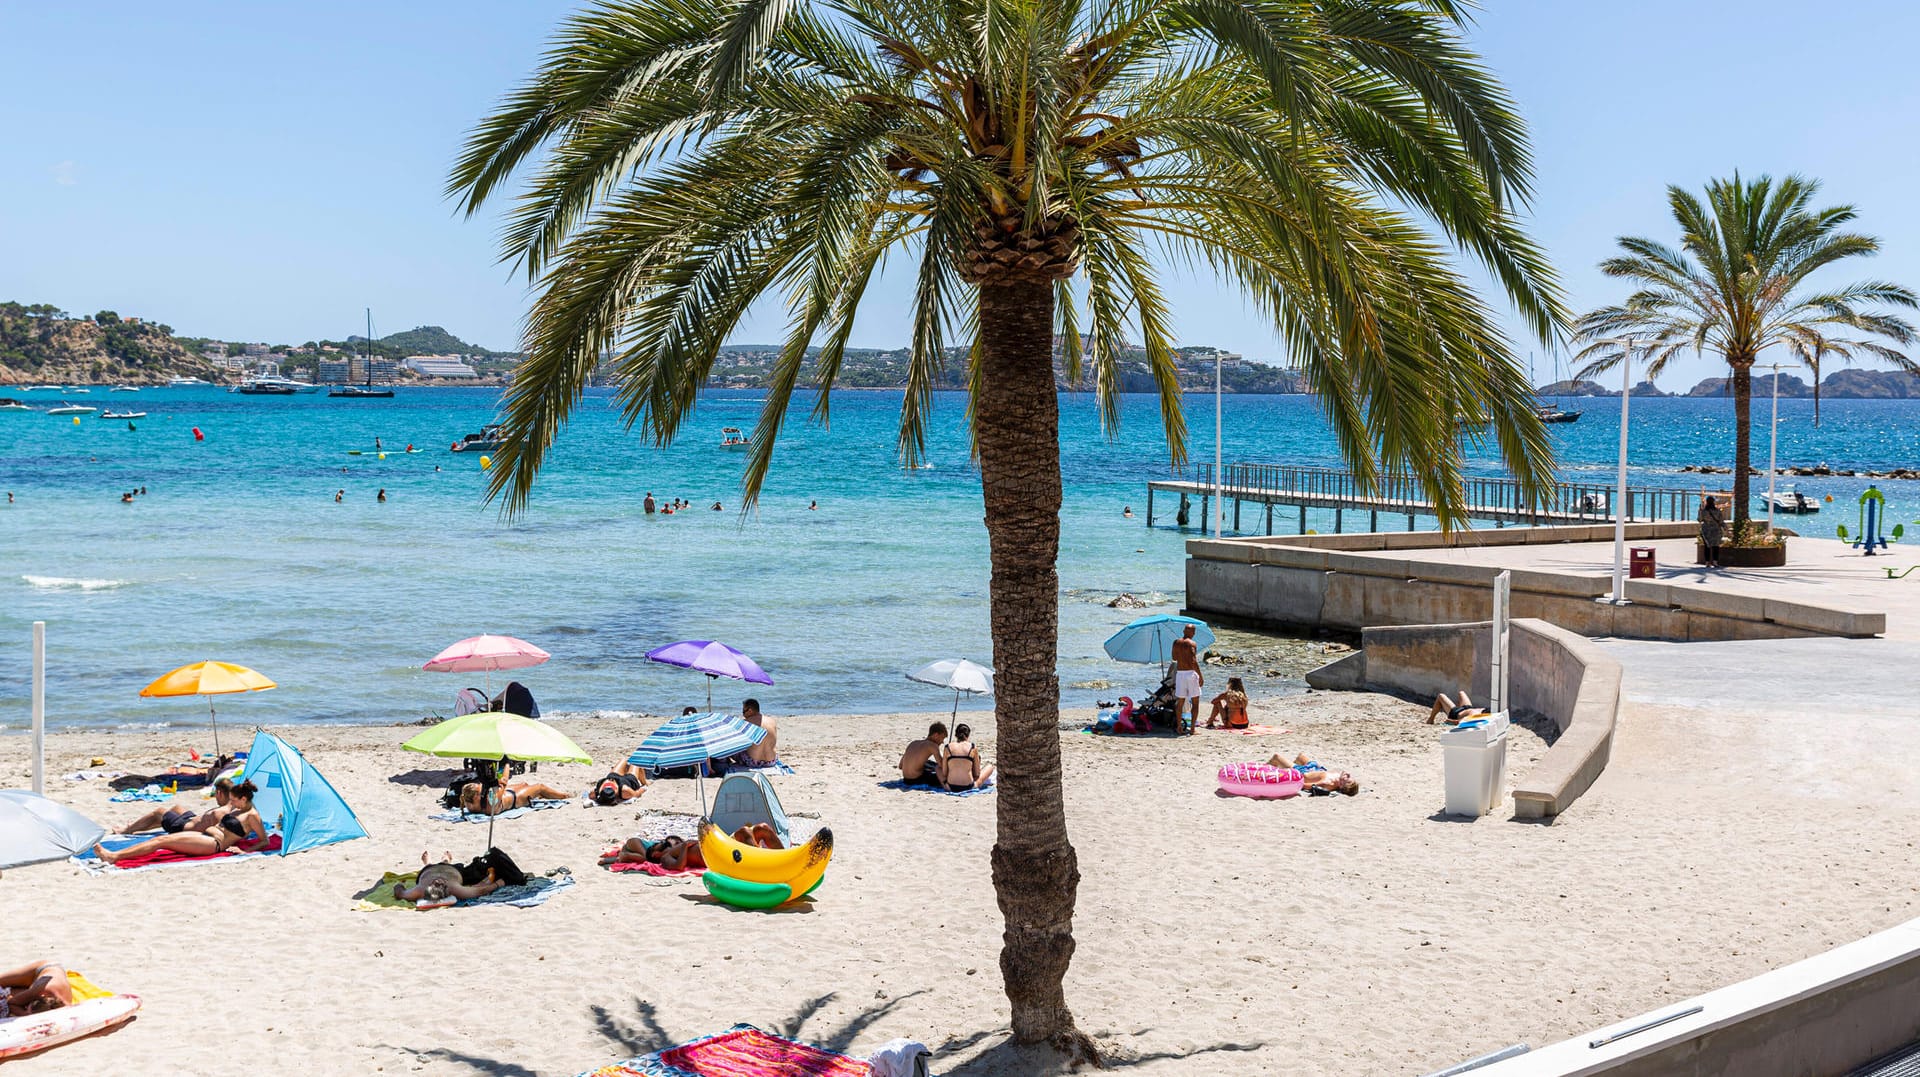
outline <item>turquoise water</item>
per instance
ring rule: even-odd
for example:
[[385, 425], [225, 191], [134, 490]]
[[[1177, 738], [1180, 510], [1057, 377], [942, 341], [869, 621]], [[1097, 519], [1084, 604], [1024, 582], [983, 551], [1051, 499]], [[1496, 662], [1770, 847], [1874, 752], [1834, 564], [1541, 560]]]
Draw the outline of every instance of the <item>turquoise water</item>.
[[[667, 710], [704, 701], [704, 679], [642, 661], [646, 649], [681, 638], [719, 638], [755, 656], [777, 683], [752, 690], [774, 713], [939, 709], [948, 699], [904, 680], [904, 671], [943, 656], [989, 661], [986, 552], [978, 479], [967, 458], [962, 395], [941, 395], [930, 431], [930, 468], [903, 472], [894, 455], [898, 393], [837, 393], [829, 429], [805, 421], [810, 399], [797, 405], [758, 512], [743, 519], [736, 506], [743, 455], [716, 449], [721, 426], [751, 427], [762, 395], [750, 391], [709, 393], [676, 446], [659, 450], [626, 432], [605, 391], [592, 391], [560, 440], [527, 516], [509, 525], [484, 501], [478, 454], [449, 454], [447, 444], [493, 417], [497, 390], [404, 389], [391, 401], [242, 397], [214, 389], [151, 389], [74, 399], [151, 413], [136, 423], [0, 412], [0, 483], [16, 500], [0, 507], [0, 729], [26, 724], [30, 622], [48, 621], [50, 721], [58, 725], [146, 726], [204, 720], [194, 701], [139, 700], [138, 688], [169, 667], [211, 656], [252, 665], [280, 681], [279, 690], [227, 701], [221, 712], [235, 723], [400, 722], [448, 707], [453, 691], [477, 677], [427, 674], [417, 667], [451, 641], [486, 630], [523, 636], [553, 652], [554, 661], [523, 675], [548, 712]], [[1119, 438], [1103, 437], [1090, 398], [1063, 395], [1062, 684], [1128, 676], [1101, 654], [1100, 641], [1137, 613], [1104, 606], [1119, 591], [1178, 607], [1185, 533], [1144, 526], [1144, 482], [1170, 476], [1152, 399], [1129, 398]], [[1817, 431], [1807, 401], [1782, 402], [1782, 462], [1883, 469], [1920, 461], [1920, 401], [1829, 402]], [[1681, 464], [1727, 461], [1732, 419], [1727, 402], [1678, 399], [1634, 402], [1633, 482], [1698, 487], [1702, 478], [1672, 473]], [[1331, 443], [1308, 397], [1227, 398], [1227, 459], [1336, 464]], [[1566, 473], [1603, 482], [1615, 450], [1617, 404], [1588, 400], [1583, 421], [1553, 429]], [[1801, 490], [1838, 499], [1809, 533], [1852, 522], [1863, 480], [1801, 480]], [[1189, 398], [1195, 455], [1212, 458], [1212, 400]], [[1920, 483], [1884, 483], [1898, 521], [1920, 517]], [[690, 499], [690, 513], [645, 517], [641, 498]], [[737, 705], [742, 686], [720, 681], [715, 702]], [[1067, 688], [1069, 704], [1090, 703], [1096, 690]], [[45, 408], [56, 393], [12, 393]], [[149, 493], [126, 506], [119, 494], [144, 484]]]

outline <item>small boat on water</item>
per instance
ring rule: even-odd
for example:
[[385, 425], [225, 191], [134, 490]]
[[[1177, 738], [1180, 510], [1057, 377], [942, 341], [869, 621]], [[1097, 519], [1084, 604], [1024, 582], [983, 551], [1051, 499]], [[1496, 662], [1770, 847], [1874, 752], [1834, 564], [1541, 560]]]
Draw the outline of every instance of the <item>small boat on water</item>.
[[29, 390], [52, 391], [57, 392], [62, 391], [62, 387], [58, 385], [38, 385], [34, 386], [24, 387]]
[[1583, 410], [1568, 410], [1560, 406], [1543, 404], [1535, 407], [1536, 415], [1542, 423], [1568, 423], [1577, 422], [1583, 414]]
[[229, 391], [245, 395], [263, 395], [286, 396], [295, 395], [298, 391], [293, 385], [274, 379], [250, 378]]
[[[1783, 514], [1804, 515], [1820, 512], [1821, 505], [1818, 499], [1801, 493], [1794, 486], [1789, 486], [1773, 494], [1772, 512]], [[1767, 504], [1767, 496], [1764, 492], [1756, 495], [1764, 508]]]
[[0, 411], [32, 411], [33, 409], [23, 402], [15, 398], [0, 398]]
[[118, 385], [111, 388], [109, 392], [118, 393], [132, 393], [140, 391], [138, 386]]
[[80, 395], [90, 394], [90, 389], [86, 387], [70, 387], [62, 390], [71, 394]]
[[177, 376], [171, 378], [168, 383], [169, 387], [185, 387], [210, 386], [212, 383], [200, 378], [188, 376]]
[[147, 411], [135, 411], [117, 412], [109, 410], [101, 412], [97, 417], [101, 419], [124, 420], [141, 419], [147, 417]]
[[745, 437], [740, 429], [735, 427], [723, 427], [721, 432], [723, 436], [718, 447], [724, 450], [735, 451], [743, 451], [752, 447], [749, 439]]
[[452, 443], [449, 450], [456, 453], [471, 451], [491, 451], [500, 447], [504, 440], [502, 424], [492, 423], [484, 426], [480, 432], [467, 434], [460, 440]]
[[58, 416], [90, 414], [100, 410], [91, 406], [68, 404], [64, 405], [50, 409], [46, 414]]
[[392, 398], [396, 395], [391, 388], [377, 388], [370, 385], [347, 385], [331, 390], [328, 395], [331, 398], [354, 398], [367, 399]]

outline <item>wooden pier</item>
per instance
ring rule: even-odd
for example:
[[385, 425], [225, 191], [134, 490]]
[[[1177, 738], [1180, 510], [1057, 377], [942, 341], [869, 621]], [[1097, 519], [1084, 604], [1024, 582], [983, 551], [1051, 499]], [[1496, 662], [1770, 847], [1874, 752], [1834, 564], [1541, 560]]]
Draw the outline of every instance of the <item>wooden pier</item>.
[[[1274, 535], [1274, 507], [1293, 508], [1297, 513], [1297, 533], [1306, 533], [1308, 509], [1333, 510], [1335, 533], [1342, 531], [1344, 514], [1349, 511], [1368, 513], [1368, 531], [1379, 532], [1380, 516], [1405, 517], [1407, 530], [1414, 530], [1417, 517], [1434, 515], [1433, 507], [1413, 480], [1404, 476], [1382, 479], [1371, 492], [1362, 492], [1353, 472], [1338, 469], [1238, 463], [1224, 467], [1219, 492], [1222, 502], [1231, 502], [1230, 531], [1244, 534], [1243, 509], [1248, 503], [1264, 513], [1264, 534]], [[1533, 525], [1606, 522], [1611, 520], [1612, 483], [1555, 483], [1542, 497], [1529, 502], [1517, 481], [1505, 478], [1469, 478], [1464, 481], [1464, 516], [1502, 526], [1509, 523]], [[1629, 521], [1692, 521], [1697, 515], [1700, 493], [1674, 488], [1630, 487], [1626, 495]], [[1175, 494], [1184, 508], [1196, 497], [1200, 502], [1199, 528], [1209, 531], [1215, 486], [1212, 464], [1202, 464], [1193, 480], [1165, 480], [1148, 482], [1146, 523], [1150, 526], [1167, 513], [1156, 513], [1156, 494]], [[1179, 524], [1191, 527], [1191, 515]]]

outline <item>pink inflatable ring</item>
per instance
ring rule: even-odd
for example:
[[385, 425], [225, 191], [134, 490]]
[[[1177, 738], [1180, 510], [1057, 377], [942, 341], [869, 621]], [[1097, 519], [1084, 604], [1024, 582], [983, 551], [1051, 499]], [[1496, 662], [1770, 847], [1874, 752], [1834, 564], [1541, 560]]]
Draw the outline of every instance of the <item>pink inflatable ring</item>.
[[1221, 767], [1217, 773], [1219, 788], [1229, 794], [1254, 798], [1282, 798], [1294, 796], [1300, 793], [1305, 783], [1300, 771], [1290, 768], [1282, 768], [1263, 763], [1231, 763]]

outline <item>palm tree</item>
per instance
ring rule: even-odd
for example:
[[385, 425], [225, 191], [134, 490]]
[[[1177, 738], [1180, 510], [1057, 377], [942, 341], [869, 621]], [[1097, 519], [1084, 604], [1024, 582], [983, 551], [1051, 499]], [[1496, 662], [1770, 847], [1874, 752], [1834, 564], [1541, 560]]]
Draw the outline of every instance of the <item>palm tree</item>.
[[1673, 357], [1685, 351], [1720, 355], [1729, 366], [1736, 422], [1734, 473], [1735, 536], [1740, 536], [1750, 515], [1749, 490], [1752, 370], [1762, 349], [1780, 344], [1811, 365], [1817, 382], [1820, 356], [1866, 354], [1912, 370], [1920, 368], [1895, 346], [1913, 342], [1914, 326], [1879, 307], [1916, 307], [1915, 294], [1900, 285], [1869, 280], [1826, 291], [1803, 290], [1812, 274], [1842, 259], [1876, 254], [1880, 244], [1874, 237], [1843, 230], [1857, 216], [1852, 206], [1810, 210], [1819, 183], [1797, 176], [1743, 181], [1737, 172], [1732, 179], [1709, 182], [1705, 202], [1678, 186], [1668, 187], [1670, 209], [1682, 236], [1678, 250], [1644, 237], [1620, 237], [1623, 253], [1600, 264], [1604, 274], [1632, 282], [1639, 288], [1622, 303], [1590, 311], [1577, 325], [1577, 338], [1587, 342], [1577, 357], [1589, 361], [1579, 377], [1591, 377], [1623, 360], [1622, 337], [1637, 337], [1651, 350], [1647, 376], [1655, 378]]
[[1550, 480], [1551, 457], [1526, 380], [1495, 320], [1453, 263], [1461, 251], [1486, 267], [1533, 334], [1548, 340], [1564, 318], [1552, 269], [1515, 221], [1532, 174], [1523, 125], [1503, 91], [1464, 47], [1459, 0], [605, 0], [569, 18], [535, 73], [473, 131], [448, 186], [470, 214], [491, 201], [523, 165], [531, 174], [512, 202], [502, 246], [537, 286], [489, 492], [512, 514], [525, 508], [537, 471], [597, 362], [612, 351], [626, 419], [663, 445], [680, 431], [722, 343], [756, 299], [779, 294], [791, 318], [749, 454], [743, 503], [752, 507], [797, 386], [818, 384], [811, 414], [822, 422], [864, 292], [889, 254], [915, 265], [909, 370], [897, 445], [909, 464], [921, 453], [931, 393], [948, 340], [967, 343], [970, 407], [991, 557], [990, 611], [1001, 783], [991, 872], [1006, 926], [1000, 964], [1016, 1039], [1090, 1052], [1064, 997], [1079, 871], [1064, 819], [1056, 676], [1060, 478], [1055, 339], [1069, 385], [1089, 374], [1108, 430], [1118, 421], [1121, 342], [1137, 333], [1158, 384], [1159, 411], [1178, 465], [1185, 440], [1169, 310], [1153, 251], [1227, 276], [1269, 317], [1322, 403], [1342, 452], [1367, 483], [1394, 471], [1418, 478], [1450, 525], [1463, 509], [1457, 416], [1489, 416], [1508, 467], [1532, 489]]

